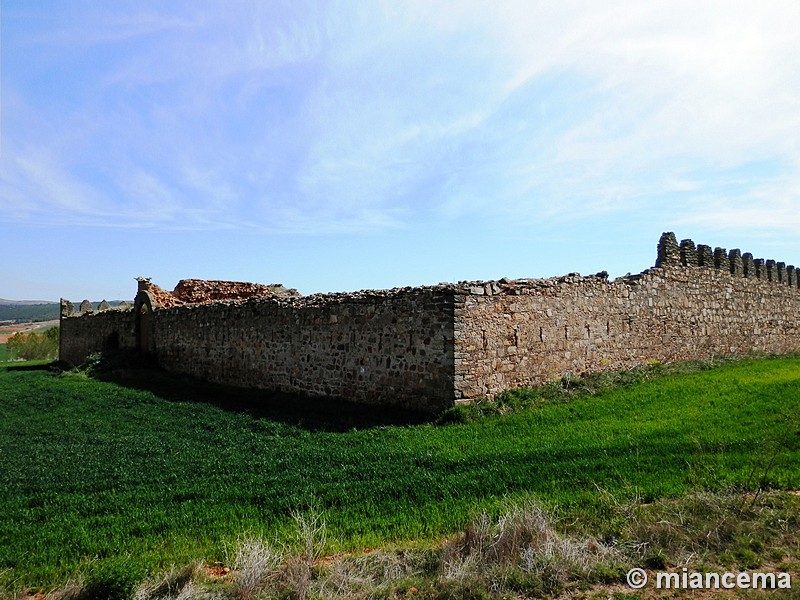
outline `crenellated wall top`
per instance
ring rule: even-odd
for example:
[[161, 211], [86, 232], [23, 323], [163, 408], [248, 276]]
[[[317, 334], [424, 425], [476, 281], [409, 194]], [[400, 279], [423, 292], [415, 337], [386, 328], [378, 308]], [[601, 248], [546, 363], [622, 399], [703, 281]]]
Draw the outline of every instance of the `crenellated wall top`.
[[73, 303], [67, 299], [61, 298], [60, 303], [60, 314], [61, 318], [101, 313], [110, 311], [121, 312], [131, 310], [132, 305], [125, 301], [112, 305], [105, 299], [98, 303], [96, 308], [92, 302], [86, 299], [80, 302], [77, 311]]
[[798, 270], [795, 266], [769, 259], [755, 258], [748, 252], [743, 253], [737, 248], [728, 251], [724, 248], [716, 247], [712, 250], [711, 246], [702, 244], [696, 245], [692, 239], [684, 239], [678, 244], [674, 232], [664, 232], [659, 241], [656, 268], [674, 266], [714, 269], [721, 272], [727, 272], [734, 276], [761, 279], [793, 287], [798, 287]]

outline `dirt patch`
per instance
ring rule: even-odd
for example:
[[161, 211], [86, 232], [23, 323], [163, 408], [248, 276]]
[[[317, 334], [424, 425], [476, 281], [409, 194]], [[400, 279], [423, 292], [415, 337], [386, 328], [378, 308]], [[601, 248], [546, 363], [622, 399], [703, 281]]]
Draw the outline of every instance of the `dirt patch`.
[[228, 576], [232, 571], [230, 568], [219, 563], [215, 563], [210, 565], [205, 565], [204, 569], [205, 571], [205, 575], [210, 578], [222, 578]]

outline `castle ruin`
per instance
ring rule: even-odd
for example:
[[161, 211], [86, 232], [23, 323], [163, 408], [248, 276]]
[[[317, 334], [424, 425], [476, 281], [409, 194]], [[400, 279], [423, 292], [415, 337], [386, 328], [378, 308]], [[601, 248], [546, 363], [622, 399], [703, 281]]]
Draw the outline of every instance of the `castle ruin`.
[[781, 262], [753, 258], [752, 254], [700, 245], [686, 239], [679, 244], [673, 233], [664, 233], [659, 241], [656, 266], [639, 274], [609, 281], [607, 274], [477, 282], [304, 296], [284, 287], [216, 281], [183, 280], [171, 294], [142, 278], [132, 309], [75, 310], [70, 302], [62, 299], [60, 357], [65, 363], [80, 364], [90, 353], [136, 350], [153, 356], [164, 370], [220, 383], [366, 403], [389, 404], [433, 412], [481, 397], [492, 397], [509, 388], [542, 383], [570, 374], [628, 368], [654, 361], [664, 362], [759, 353], [785, 354], [800, 351], [800, 297], [798, 270]]

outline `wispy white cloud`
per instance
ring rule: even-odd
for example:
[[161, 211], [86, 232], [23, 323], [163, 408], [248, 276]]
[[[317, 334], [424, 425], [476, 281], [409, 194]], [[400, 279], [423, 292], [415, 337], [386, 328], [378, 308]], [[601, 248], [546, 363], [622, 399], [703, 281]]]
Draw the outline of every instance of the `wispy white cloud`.
[[14, 17], [39, 21], [42, 29], [34, 30], [19, 41], [21, 48], [55, 48], [65, 51], [73, 52], [77, 48], [119, 44], [140, 38], [192, 28], [198, 24], [197, 19], [182, 15], [170, 16], [162, 11], [142, 7], [140, 3], [131, 3], [125, 8], [120, 2], [115, 10], [106, 12], [96, 6], [75, 4], [71, 8], [69, 18], [57, 10], [49, 13], [38, 11], [34, 14], [27, 14], [25, 8]]
[[722, 198], [718, 196], [709, 196], [697, 198], [695, 207], [689, 207], [685, 214], [677, 219], [678, 224], [690, 226], [701, 225], [708, 230], [762, 230], [776, 235], [782, 232], [793, 237], [800, 227], [800, 186], [795, 182], [784, 181], [777, 185], [761, 188], [741, 196]]
[[46, 147], [33, 147], [20, 151], [6, 147], [0, 171], [0, 186], [3, 208], [6, 213], [22, 219], [34, 218], [46, 213], [84, 215], [96, 213], [100, 207], [99, 196], [92, 187], [72, 177], [48, 151]]
[[[51, 148], [44, 159], [24, 150], [5, 165], [2, 185], [14, 214], [68, 220], [77, 218], [118, 226], [122, 216], [135, 226], [263, 229], [291, 233], [399, 229], [421, 218], [473, 218], [527, 226], [568, 214], [595, 215], [654, 210], [671, 194], [709, 208], [719, 193], [731, 193], [735, 167], [755, 161], [774, 162], [784, 185], [800, 176], [800, 41], [800, 5], [794, 2], [663, 2], [656, 4], [627, 1], [538, 3], [510, 0], [504, 2], [302, 3], [251, 3], [131, 4], [124, 10], [85, 9], [76, 25], [20, 34], [11, 41], [23, 49], [41, 45], [63, 69], [74, 69], [80, 91], [64, 90], [71, 103], [66, 110], [56, 94], [44, 102], [28, 79], [12, 77], [3, 83], [34, 106], [3, 133], [17, 147]], [[754, 206], [770, 206], [767, 195], [778, 191], [773, 181], [755, 175], [738, 182], [737, 192]], [[762, 226], [749, 209], [728, 209], [725, 220], [697, 213], [691, 224], [724, 223], [727, 228]], [[797, 200], [796, 191], [784, 187], [785, 211]]]

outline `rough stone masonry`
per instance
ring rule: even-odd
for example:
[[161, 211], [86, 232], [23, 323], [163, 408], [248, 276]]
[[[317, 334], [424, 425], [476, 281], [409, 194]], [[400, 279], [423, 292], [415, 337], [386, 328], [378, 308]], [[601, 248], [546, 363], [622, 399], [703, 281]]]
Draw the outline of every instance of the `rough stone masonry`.
[[70, 302], [62, 299], [60, 356], [63, 361], [77, 365], [93, 352], [135, 349], [153, 356], [164, 369], [221, 383], [369, 403], [397, 405], [434, 412], [481, 397], [492, 397], [509, 388], [542, 383], [565, 375], [633, 367], [655, 360], [663, 362], [761, 352], [783, 354], [800, 351], [798, 269], [773, 260], [756, 259], [749, 253], [694, 244], [690, 239], [678, 243], [673, 233], [664, 233], [659, 241], [656, 266], [641, 273], [610, 281], [605, 273], [585, 277], [575, 274], [554, 278], [465, 282], [386, 290], [302, 296], [284, 286], [184, 279], [171, 294], [141, 277], [133, 308], [93, 311], [87, 302], [77, 313]]

